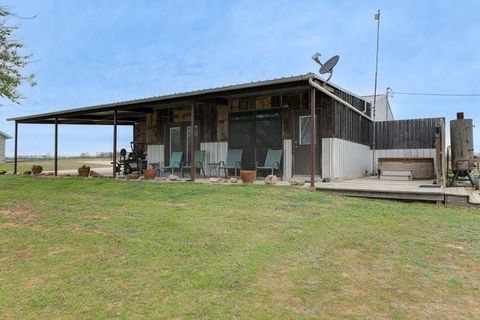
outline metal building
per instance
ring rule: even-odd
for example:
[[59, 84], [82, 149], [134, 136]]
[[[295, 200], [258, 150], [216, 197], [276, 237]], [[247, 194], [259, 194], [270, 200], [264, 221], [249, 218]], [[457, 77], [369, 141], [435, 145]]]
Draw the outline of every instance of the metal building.
[[11, 139], [12, 137], [5, 133], [1, 131], [0, 132], [0, 163], [4, 163], [5, 161], [5, 149], [6, 141], [7, 139]]
[[[296, 176], [304, 177], [313, 185], [314, 181], [346, 179], [364, 176], [372, 170], [372, 139], [373, 125], [371, 105], [369, 101], [334, 84], [329, 83], [312, 73], [303, 75], [188, 92], [59, 111], [9, 119], [15, 122], [15, 156], [17, 152], [19, 125], [38, 123], [55, 125], [55, 159], [58, 159], [58, 126], [79, 124], [88, 125], [113, 125], [113, 158], [117, 155], [116, 132], [117, 125], [132, 126], [134, 140], [146, 143], [148, 163], [168, 161], [172, 152], [182, 151], [184, 162], [191, 163], [196, 150], [205, 150], [205, 163], [225, 160], [229, 149], [243, 149], [242, 169], [253, 169], [257, 162], [264, 162], [269, 149], [282, 151], [281, 165], [284, 179], [289, 179]], [[190, 171], [194, 179], [195, 170]], [[114, 177], [117, 172], [112, 168]]]

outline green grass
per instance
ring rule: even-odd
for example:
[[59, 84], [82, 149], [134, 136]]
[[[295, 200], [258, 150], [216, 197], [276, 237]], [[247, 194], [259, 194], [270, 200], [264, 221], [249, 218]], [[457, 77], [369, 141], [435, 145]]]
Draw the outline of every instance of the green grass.
[[121, 318], [201, 318], [284, 319], [353, 318], [468, 319], [480, 317], [480, 213], [477, 209], [444, 208], [433, 205], [343, 198], [291, 187], [201, 185], [197, 184], [159, 184], [140, 182], [70, 178], [56, 179], [6, 176], [0, 178], [0, 318]]
[[[77, 169], [84, 164], [86, 164], [96, 168], [110, 167], [112, 165], [106, 164], [90, 164], [90, 162], [103, 161], [111, 161], [111, 159], [101, 158], [60, 158], [58, 161], [58, 169], [61, 170]], [[54, 161], [51, 159], [42, 160], [38, 160], [18, 161], [18, 172], [20, 173], [31, 169], [33, 165], [41, 165], [44, 171], [50, 171], [54, 170]], [[13, 172], [14, 168], [14, 163], [10, 161], [6, 163], [0, 163], [0, 171], [4, 170], [8, 172]]]

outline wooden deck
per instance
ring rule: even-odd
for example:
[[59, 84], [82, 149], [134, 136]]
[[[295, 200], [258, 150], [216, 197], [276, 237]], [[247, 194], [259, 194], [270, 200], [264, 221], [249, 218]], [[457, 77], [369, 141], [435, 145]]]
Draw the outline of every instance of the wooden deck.
[[433, 184], [433, 180], [396, 181], [382, 180], [375, 178], [366, 177], [364, 178], [354, 179], [337, 182], [329, 182], [327, 183], [317, 182], [315, 186], [317, 190], [338, 193], [346, 196], [385, 199], [390, 199], [410, 201], [424, 201], [442, 203], [453, 205], [480, 205], [480, 193], [472, 188], [459, 187], [451, 188], [444, 188], [441, 186]]
[[[381, 180], [377, 178], [369, 177], [360, 178], [334, 182], [330, 182], [322, 183], [320, 177], [316, 177], [316, 181], [315, 186], [318, 191], [332, 192], [347, 196], [356, 197], [410, 201], [422, 201], [444, 203], [447, 205], [478, 206], [480, 209], [480, 192], [472, 188], [460, 187], [443, 188], [442, 186], [434, 185], [432, 180], [395, 181], [393, 180]], [[106, 176], [111, 176], [111, 168], [94, 169]], [[208, 178], [196, 178], [195, 183], [211, 184]], [[290, 186], [289, 181], [278, 181], [275, 186]], [[61, 174], [71, 174], [75, 176], [76, 172], [66, 171], [62, 171]], [[253, 183], [259, 185], [264, 185], [264, 180], [258, 180]], [[184, 182], [190, 179], [181, 177], [180, 181]], [[242, 184], [240, 178], [236, 184]], [[231, 185], [227, 182], [224, 182], [223, 185]], [[305, 183], [305, 187], [309, 187], [309, 183]], [[306, 181], [310, 177], [304, 177]], [[157, 178], [156, 182], [162, 182]]]

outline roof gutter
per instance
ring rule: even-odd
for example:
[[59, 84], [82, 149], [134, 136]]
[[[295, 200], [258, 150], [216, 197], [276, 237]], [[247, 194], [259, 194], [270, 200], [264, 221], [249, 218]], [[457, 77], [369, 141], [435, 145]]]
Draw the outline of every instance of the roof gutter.
[[369, 120], [373, 122], [373, 119], [366, 115], [350, 104], [332, 93], [314, 81], [313, 78], [309, 78], [309, 85], [327, 95], [348, 108], [362, 116]]

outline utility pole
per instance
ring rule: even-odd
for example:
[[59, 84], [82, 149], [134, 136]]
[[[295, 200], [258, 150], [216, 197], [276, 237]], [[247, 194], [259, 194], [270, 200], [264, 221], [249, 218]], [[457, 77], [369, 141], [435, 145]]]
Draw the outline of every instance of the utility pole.
[[375, 155], [376, 141], [376, 130], [375, 126], [376, 118], [376, 111], [377, 89], [378, 67], [379, 44], [380, 17], [380, 10], [378, 10], [376, 14], [375, 13], [374, 18], [377, 22], [377, 30], [376, 49], [376, 53], [375, 76], [374, 93], [373, 102], [373, 124], [372, 151], [372, 172], [375, 176], [377, 171], [376, 169], [375, 171], [376, 163]]

